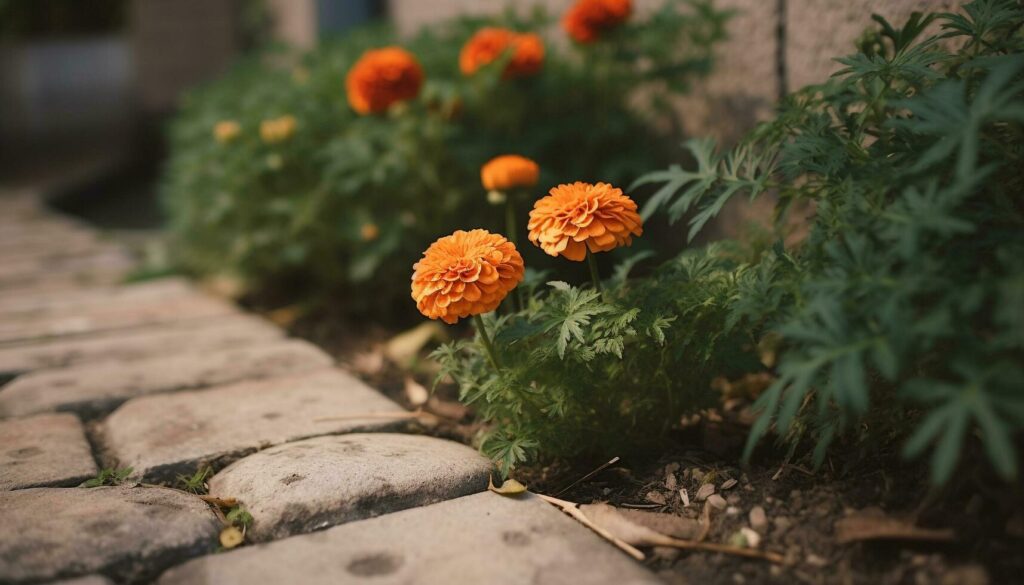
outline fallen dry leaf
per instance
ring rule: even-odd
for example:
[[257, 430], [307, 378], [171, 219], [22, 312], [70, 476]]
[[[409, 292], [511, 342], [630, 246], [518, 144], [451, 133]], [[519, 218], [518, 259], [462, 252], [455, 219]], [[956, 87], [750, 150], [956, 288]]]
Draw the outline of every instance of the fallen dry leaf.
[[581, 505], [578, 510], [596, 526], [606, 531], [613, 537], [631, 546], [663, 546], [687, 550], [699, 550], [729, 554], [737, 556], [767, 560], [776, 563], [784, 562], [781, 554], [730, 545], [675, 538], [634, 522], [622, 510], [606, 504]]
[[446, 332], [437, 321], [426, 321], [415, 327], [391, 338], [385, 345], [384, 354], [390, 361], [402, 367], [408, 367], [414, 361], [423, 347], [433, 339], [442, 340], [446, 338]]
[[488, 490], [504, 496], [511, 496], [521, 494], [527, 491], [527, 487], [515, 479], [508, 479], [504, 481], [500, 487], [496, 487], [493, 482], [493, 478], [489, 476], [489, 481]]
[[289, 328], [301, 316], [302, 312], [298, 305], [292, 305], [273, 310], [266, 313], [266, 317], [275, 324], [283, 328]]
[[449, 401], [440, 399], [436, 395], [431, 397], [427, 403], [426, 408], [432, 412], [442, 417], [455, 421], [463, 420], [469, 413], [469, 408], [458, 402]]
[[[672, 514], [637, 510], [612, 508], [622, 517], [632, 523], [654, 531], [661, 534], [677, 538], [687, 539], [696, 537], [701, 529], [700, 521]], [[605, 504], [581, 505], [581, 510], [587, 513], [588, 508], [599, 506], [612, 507]], [[598, 510], [598, 514], [604, 513]]]
[[916, 527], [910, 521], [889, 517], [878, 508], [867, 508], [837, 521], [834, 526], [837, 541], [842, 544], [861, 541], [874, 540], [899, 540], [945, 542], [953, 540], [954, 534], [951, 529], [932, 529]]
[[404, 390], [406, 397], [413, 406], [419, 407], [427, 403], [430, 397], [430, 393], [425, 387], [410, 376], [406, 376], [404, 382]]
[[230, 526], [223, 529], [220, 534], [219, 539], [222, 546], [227, 549], [235, 548], [243, 542], [244, 536], [241, 530], [234, 526]]

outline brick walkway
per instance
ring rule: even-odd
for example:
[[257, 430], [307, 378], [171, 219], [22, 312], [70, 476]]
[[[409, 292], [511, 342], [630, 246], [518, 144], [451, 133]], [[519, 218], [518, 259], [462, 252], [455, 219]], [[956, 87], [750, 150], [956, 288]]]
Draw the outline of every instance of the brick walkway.
[[[380, 418], [317, 419], [399, 411], [399, 406], [339, 368], [324, 352], [175, 277], [120, 285], [134, 263], [126, 253], [85, 226], [43, 210], [31, 197], [0, 196], [0, 383], [0, 472], [0, 583], [71, 582], [85, 584], [158, 582], [162, 584], [391, 583], [657, 583], [651, 574], [568, 517], [531, 495], [511, 500], [486, 491], [489, 463], [465, 445], [410, 433], [410, 427]], [[156, 486], [208, 465], [218, 472], [208, 480], [211, 496], [238, 499], [254, 517], [245, 546], [229, 551], [218, 550], [223, 522], [203, 500], [184, 491]], [[77, 487], [103, 469], [132, 468], [131, 478], [117, 487]]]

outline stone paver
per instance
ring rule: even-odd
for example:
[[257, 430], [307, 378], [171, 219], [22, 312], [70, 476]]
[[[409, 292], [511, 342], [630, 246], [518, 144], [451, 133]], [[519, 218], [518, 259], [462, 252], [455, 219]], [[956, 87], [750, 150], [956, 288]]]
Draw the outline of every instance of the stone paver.
[[0, 389], [0, 416], [21, 416], [32, 413], [55, 411], [75, 411], [88, 419], [107, 412], [132, 397], [148, 394], [206, 387], [240, 380], [266, 378], [325, 367], [334, 362], [331, 358], [313, 345], [301, 340], [281, 340], [253, 346], [206, 352], [190, 351], [120, 363], [100, 363], [31, 372], [18, 377]]
[[81, 423], [73, 414], [52, 414], [19, 419], [0, 421], [0, 491], [30, 487], [75, 485], [96, 475], [98, 471]]
[[105, 577], [98, 575], [89, 576], [48, 583], [50, 585], [113, 585], [113, 582]]
[[486, 583], [490, 585], [559, 584], [654, 584], [662, 581], [587, 529], [533, 495], [510, 499], [488, 492], [338, 526], [323, 532], [295, 537], [188, 562], [165, 573], [157, 582], [161, 585], [188, 585], [199, 583], [254, 585], [299, 582], [308, 585], [357, 583], [443, 585], [455, 583]]
[[462, 444], [432, 437], [386, 433], [319, 437], [272, 447], [235, 462], [210, 480], [210, 494], [224, 498], [234, 497], [243, 503], [255, 519], [247, 535], [255, 541], [267, 541], [412, 507], [425, 505], [486, 490], [491, 464], [474, 450]]
[[97, 270], [131, 270], [137, 262], [121, 249], [115, 248], [83, 256], [62, 257], [58, 256], [31, 254], [15, 259], [0, 259], [0, 284], [8, 282], [16, 282], [23, 279], [30, 279], [41, 273], [82, 272]]
[[169, 277], [144, 282], [100, 288], [89, 288], [70, 291], [44, 292], [29, 296], [4, 294], [0, 294], [0, 314], [5, 319], [23, 312], [41, 316], [61, 311], [78, 311], [90, 305], [99, 305], [116, 304], [149, 300], [154, 301], [167, 299], [193, 293], [197, 290], [187, 279], [176, 277]]
[[151, 480], [172, 479], [178, 474], [192, 471], [202, 463], [226, 463], [262, 448], [315, 436], [348, 432], [393, 428], [399, 424], [392, 419], [370, 418], [315, 422], [320, 417], [400, 412], [400, 407], [353, 377], [339, 370], [329, 368], [303, 374], [260, 381], [250, 381], [198, 391], [190, 391], [136, 398], [124, 404], [104, 421], [101, 431], [105, 466], [132, 466], [137, 476]]
[[49, 583], [49, 585], [113, 585], [113, 582], [105, 577], [98, 575], [89, 576], [58, 581]]
[[142, 326], [180, 320], [209, 318], [237, 313], [238, 309], [226, 301], [198, 293], [194, 293], [169, 299], [132, 303], [115, 302], [66, 311], [59, 311], [36, 318], [9, 318], [0, 323], [0, 344], [8, 344], [62, 336], [80, 335], [103, 331]]
[[127, 361], [150, 357], [172, 355], [186, 347], [189, 352], [207, 351], [253, 345], [284, 337], [284, 332], [269, 322], [251, 315], [235, 314], [211, 318], [169, 322], [140, 328], [106, 331], [82, 337], [58, 338], [4, 347], [0, 346], [0, 374], [20, 373], [47, 368], [54, 368], [99, 361]]
[[131, 583], [147, 581], [165, 568], [184, 559], [214, 551], [221, 524], [203, 501], [184, 492], [163, 488], [121, 487], [95, 488], [37, 488], [0, 493], [0, 516], [3, 520], [3, 529], [0, 533], [0, 579], [5, 583], [26, 583], [100, 573]]

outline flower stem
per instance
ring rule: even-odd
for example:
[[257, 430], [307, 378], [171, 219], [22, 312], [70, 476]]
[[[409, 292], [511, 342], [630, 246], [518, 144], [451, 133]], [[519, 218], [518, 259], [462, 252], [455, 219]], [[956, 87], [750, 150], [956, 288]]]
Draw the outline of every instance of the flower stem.
[[592, 282], [596, 290], [600, 293], [602, 292], [601, 282], [599, 276], [597, 263], [595, 255], [588, 248], [587, 253], [587, 258]]
[[493, 345], [484, 325], [483, 321], [480, 315], [474, 315], [473, 317], [475, 326], [480, 336], [490, 361], [495, 370], [500, 370], [499, 362]]
[[[507, 237], [518, 250], [517, 225], [515, 206], [516, 192], [514, 191], [507, 194], [505, 216]], [[513, 297], [514, 307], [517, 312], [522, 310], [526, 305], [522, 289], [517, 289]]]

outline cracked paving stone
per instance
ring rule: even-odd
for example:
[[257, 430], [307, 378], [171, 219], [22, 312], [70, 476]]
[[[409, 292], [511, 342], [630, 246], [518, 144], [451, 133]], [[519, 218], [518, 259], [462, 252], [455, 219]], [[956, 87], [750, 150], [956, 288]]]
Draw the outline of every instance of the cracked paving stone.
[[129, 399], [141, 395], [207, 387], [247, 379], [261, 379], [331, 366], [333, 359], [318, 348], [302, 340], [282, 340], [259, 345], [216, 351], [182, 353], [119, 363], [100, 363], [31, 372], [18, 377], [0, 389], [0, 416], [17, 416], [48, 411], [73, 411], [89, 419], [108, 412]]
[[27, 296], [0, 295], [0, 314], [5, 318], [12, 316], [25, 315], [44, 316], [50, 314], [69, 311], [79, 311], [90, 306], [164, 300], [196, 293], [199, 290], [183, 277], [168, 277], [145, 282], [73, 291], [58, 291]]
[[133, 467], [136, 476], [152, 480], [174, 479], [178, 473], [190, 473], [203, 464], [223, 465], [259, 449], [315, 436], [394, 428], [404, 424], [393, 419], [372, 418], [317, 421], [321, 417], [403, 412], [401, 407], [345, 372], [332, 368], [258, 381], [249, 381], [202, 390], [141, 397], [127, 402], [109, 416], [101, 426], [102, 459], [108, 467]]
[[0, 490], [6, 490], [46, 486], [64, 486], [75, 485], [96, 475], [98, 471], [81, 423], [73, 414], [47, 414], [26, 418], [0, 421]]
[[254, 585], [299, 582], [305, 585], [338, 584], [371, 582], [382, 584], [421, 584], [482, 583], [502, 585], [586, 583], [591, 584], [661, 584], [654, 575], [583, 526], [530, 493], [517, 499], [486, 492], [343, 525], [323, 531], [289, 538], [191, 561], [169, 570], [158, 580], [159, 585], [190, 585], [196, 583]]
[[178, 321], [135, 329], [110, 331], [83, 337], [49, 340], [0, 348], [0, 374], [18, 374], [40, 369], [64, 367], [92, 362], [127, 361], [150, 357], [171, 355], [186, 348], [191, 352], [216, 350], [249, 346], [283, 338], [285, 333], [269, 322], [251, 315], [235, 314], [207, 319]]
[[238, 313], [238, 309], [229, 302], [197, 292], [172, 298], [141, 302], [129, 302], [87, 306], [80, 310], [76, 308], [25, 318], [5, 318], [0, 324], [0, 344], [22, 343], [35, 340], [92, 334], [98, 332], [139, 327], [174, 321], [204, 319]]
[[0, 533], [0, 581], [14, 584], [29, 583], [101, 573], [121, 582], [136, 583], [148, 581], [166, 567], [215, 550], [221, 524], [202, 500], [180, 491], [156, 487], [101, 487], [97, 488], [34, 488], [0, 493], [0, 515], [3, 519], [3, 529]]
[[237, 498], [255, 518], [247, 534], [255, 541], [273, 540], [338, 524], [481, 492], [486, 489], [491, 463], [474, 450], [462, 444], [433, 437], [386, 433], [374, 433], [319, 437], [272, 447], [235, 462], [210, 480], [210, 494], [222, 498]]

